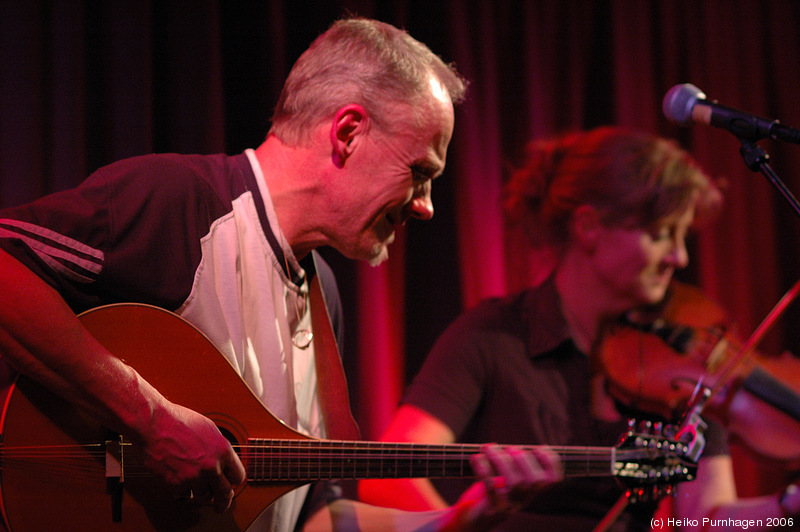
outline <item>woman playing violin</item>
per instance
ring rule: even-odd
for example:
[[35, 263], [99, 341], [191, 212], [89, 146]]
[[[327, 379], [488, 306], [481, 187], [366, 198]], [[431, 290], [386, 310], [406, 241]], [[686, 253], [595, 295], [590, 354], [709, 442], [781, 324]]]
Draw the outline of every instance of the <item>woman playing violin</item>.
[[[594, 355], [605, 325], [642, 306], [649, 306], [663, 300], [675, 272], [690, 262], [684, 238], [696, 222], [717, 210], [722, 196], [712, 181], [675, 142], [618, 128], [602, 128], [532, 143], [526, 164], [513, 174], [506, 187], [505, 206], [510, 220], [525, 232], [536, 249], [548, 251], [553, 258], [544, 281], [518, 294], [485, 301], [456, 320], [441, 336], [410, 387], [383, 440], [442, 443], [465, 442], [600, 446], [614, 445], [625, 430], [628, 416], [648, 417], [631, 409], [611, 395]], [[800, 494], [792, 492], [753, 499], [738, 499], [723, 427], [710, 422], [696, 480], [676, 485], [672, 508], [683, 530], [702, 529], [704, 518], [713, 519], [713, 530], [724, 530], [725, 519], [775, 519], [800, 513]], [[613, 478], [569, 479], [545, 491], [503, 526], [504, 530], [592, 530], [608, 516], [624, 491]], [[416, 480], [362, 482], [360, 496], [372, 503], [418, 509], [440, 508], [462, 488]], [[611, 522], [611, 530], [650, 530], [657, 502], [630, 504]]]

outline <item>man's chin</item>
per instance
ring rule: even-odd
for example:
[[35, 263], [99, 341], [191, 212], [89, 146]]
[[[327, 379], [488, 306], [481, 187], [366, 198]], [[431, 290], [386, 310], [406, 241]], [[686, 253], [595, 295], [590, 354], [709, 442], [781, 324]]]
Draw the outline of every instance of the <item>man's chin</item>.
[[393, 243], [395, 239], [395, 234], [393, 230], [387, 237], [380, 239], [373, 245], [367, 260], [370, 265], [374, 267], [380, 265], [388, 259], [389, 255], [388, 249], [389, 245]]
[[370, 266], [376, 267], [387, 260], [389, 255], [387, 245], [383, 244], [378, 244], [373, 250], [373, 255], [367, 260]]

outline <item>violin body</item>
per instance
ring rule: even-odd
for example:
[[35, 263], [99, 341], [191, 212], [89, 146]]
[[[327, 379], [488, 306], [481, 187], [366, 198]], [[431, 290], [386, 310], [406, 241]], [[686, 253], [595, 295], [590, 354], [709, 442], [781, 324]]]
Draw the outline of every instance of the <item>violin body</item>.
[[609, 394], [630, 407], [675, 421], [683, 415], [691, 399], [704, 388], [712, 391], [702, 413], [723, 424], [730, 433], [759, 455], [773, 459], [800, 462], [800, 360], [788, 353], [775, 357], [753, 352], [744, 353], [733, 322], [723, 308], [710, 300], [697, 288], [674, 281], [663, 303], [655, 307], [640, 310], [605, 328], [596, 352], [599, 364], [607, 379]]

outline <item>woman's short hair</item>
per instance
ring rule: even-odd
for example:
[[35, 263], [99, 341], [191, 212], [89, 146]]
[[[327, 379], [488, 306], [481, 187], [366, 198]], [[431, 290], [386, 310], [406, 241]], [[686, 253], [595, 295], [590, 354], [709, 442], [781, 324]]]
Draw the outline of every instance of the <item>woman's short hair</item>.
[[575, 209], [582, 205], [591, 205], [601, 213], [603, 223], [609, 226], [650, 227], [672, 214], [681, 212], [696, 199], [697, 219], [706, 218], [717, 210], [721, 202], [721, 194], [709, 176], [703, 172], [693, 158], [675, 142], [642, 132], [616, 127], [603, 127], [587, 131], [572, 132], [553, 138], [534, 141], [528, 147], [526, 164], [513, 172], [504, 190], [504, 208], [509, 221], [520, 225], [535, 246], [561, 246], [568, 241], [570, 219]]

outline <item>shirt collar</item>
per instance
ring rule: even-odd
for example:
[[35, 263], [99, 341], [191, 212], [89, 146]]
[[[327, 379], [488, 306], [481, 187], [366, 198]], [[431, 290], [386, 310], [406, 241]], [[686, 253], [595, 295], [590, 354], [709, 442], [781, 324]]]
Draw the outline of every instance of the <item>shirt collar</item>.
[[265, 214], [267, 218], [267, 224], [262, 224], [267, 239], [284, 273], [296, 286], [302, 286], [306, 273], [295, 257], [279, 225], [275, 211], [264, 175], [254, 150], [248, 148], [245, 152], [251, 166], [265, 210]]
[[532, 357], [552, 351], [567, 341], [572, 341], [568, 325], [561, 309], [561, 301], [551, 276], [541, 284], [534, 288], [525, 292], [521, 304], [521, 318], [530, 326], [528, 343], [529, 353]]

